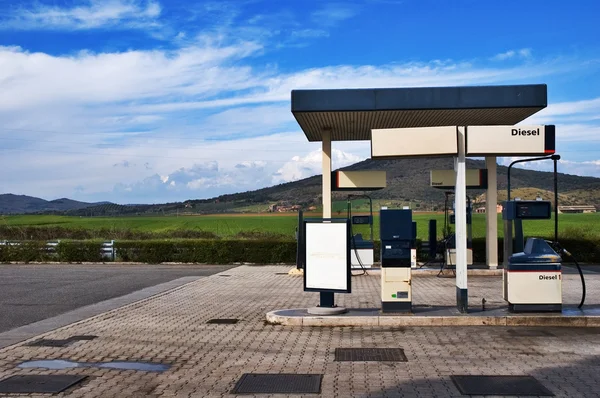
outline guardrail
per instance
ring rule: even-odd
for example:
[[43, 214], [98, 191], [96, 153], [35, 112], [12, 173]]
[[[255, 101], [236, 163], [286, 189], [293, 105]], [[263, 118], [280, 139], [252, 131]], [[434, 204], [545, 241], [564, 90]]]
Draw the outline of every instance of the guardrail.
[[[112, 261], [115, 261], [116, 255], [116, 249], [114, 246], [114, 240], [102, 242], [101, 247], [101, 253], [103, 258], [108, 258]], [[48, 253], [56, 253], [56, 248], [60, 242], [60, 240], [55, 241], [51, 241], [46, 243], [46, 249]], [[21, 242], [15, 241], [9, 241], [5, 240], [0, 242], [0, 246], [17, 246], [21, 244]]]

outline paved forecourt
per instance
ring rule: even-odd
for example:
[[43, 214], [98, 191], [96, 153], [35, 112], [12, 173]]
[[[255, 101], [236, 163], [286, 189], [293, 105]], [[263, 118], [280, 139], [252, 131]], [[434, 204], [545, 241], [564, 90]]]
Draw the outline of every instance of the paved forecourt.
[[179, 278], [207, 276], [224, 270], [232, 266], [157, 265], [83, 264], [10, 264], [0, 264], [0, 333], [65, 313], [70, 311], [161, 284], [169, 282]]
[[[265, 313], [280, 308], [305, 308], [318, 302], [318, 294], [302, 292], [302, 278], [287, 276], [288, 266], [241, 266], [188, 284], [172, 290], [47, 333], [43, 338], [64, 339], [77, 335], [98, 336], [92, 340], [75, 342], [65, 347], [28, 346], [26, 341], [0, 350], [0, 380], [15, 375], [60, 374], [86, 375], [87, 379], [57, 396], [90, 397], [229, 396], [244, 373], [285, 373], [322, 374], [321, 396], [359, 397], [412, 396], [461, 396], [450, 377], [454, 375], [531, 375], [556, 396], [597, 396], [600, 384], [596, 376], [600, 361], [600, 328], [456, 327], [299, 327], [266, 324]], [[23, 369], [17, 366], [25, 361], [55, 359], [93, 363], [119, 361], [139, 361], [171, 365], [165, 372], [111, 369], [94, 366], [55, 370], [39, 367]], [[454, 279], [415, 277], [415, 305], [454, 305], [454, 284]], [[404, 350], [407, 362], [337, 362], [334, 357], [335, 348], [399, 348]], [[378, 277], [353, 277], [353, 294], [337, 296], [339, 302], [349, 308], [375, 308], [379, 302]], [[499, 277], [473, 277], [473, 303], [481, 294], [490, 297], [489, 306], [503, 305], [491, 295]], [[591, 305], [598, 305], [599, 277], [589, 276], [588, 291]], [[215, 318], [237, 318], [236, 324], [211, 324], [206, 322]], [[566, 292], [565, 303], [576, 303], [578, 291]], [[565, 286], [570, 286], [570, 280], [578, 275], [565, 275]]]

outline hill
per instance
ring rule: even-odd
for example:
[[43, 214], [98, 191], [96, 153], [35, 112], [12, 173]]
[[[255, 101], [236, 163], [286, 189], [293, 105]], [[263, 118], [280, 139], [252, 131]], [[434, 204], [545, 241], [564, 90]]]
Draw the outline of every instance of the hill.
[[57, 212], [61, 213], [71, 210], [81, 209], [92, 206], [96, 206], [102, 203], [91, 203], [81, 202], [65, 198], [56, 199], [51, 201], [25, 195], [4, 194], [0, 194], [0, 214], [17, 214], [36, 213]]
[[[319, 207], [321, 202], [321, 175], [243, 193], [224, 195], [214, 198], [181, 202], [149, 205], [119, 205], [111, 203], [92, 204], [61, 199], [49, 202], [42, 199], [13, 195], [0, 195], [0, 213], [17, 213], [48, 212], [84, 216], [101, 216], [155, 214], [197, 214], [239, 212], [266, 212], [270, 204], [290, 205], [298, 205], [306, 209], [312, 206]], [[442, 208], [444, 200], [444, 191], [429, 187], [429, 173], [431, 169], [453, 169], [453, 162], [452, 158], [423, 158], [425, 159], [366, 160], [344, 168], [344, 170], [387, 170], [387, 188], [369, 193], [373, 199], [395, 203], [410, 203], [425, 209]], [[559, 173], [558, 177], [560, 204], [567, 205], [580, 204], [600, 206], [600, 178], [586, 177]], [[553, 199], [553, 173], [514, 168], [511, 172], [511, 189], [515, 189], [514, 196], [519, 195], [524, 199], [537, 196], [547, 199]], [[499, 201], [506, 199], [507, 175], [507, 167], [498, 165]], [[485, 168], [485, 162], [481, 160], [467, 159], [467, 167], [475, 169]], [[469, 190], [468, 195], [474, 199], [483, 195], [484, 190]], [[344, 200], [348, 193], [334, 193], [334, 200]]]
[[[433, 169], [453, 169], [453, 160], [448, 158], [428, 158], [424, 159], [373, 160], [369, 159], [344, 168], [344, 170], [387, 170], [387, 188], [369, 193], [374, 199], [394, 200], [403, 202], [443, 204], [444, 198], [444, 191], [429, 187], [429, 172]], [[236, 194], [219, 196], [218, 201], [232, 204], [276, 202], [301, 205], [305, 207], [319, 204], [321, 195], [321, 175], [297, 181], [252, 191]], [[559, 173], [558, 180], [560, 199], [579, 204], [585, 203], [600, 206], [600, 178], [586, 177]], [[530, 188], [536, 191], [553, 191], [553, 173], [513, 168], [511, 172], [511, 189]], [[506, 197], [508, 167], [498, 165], [498, 186], [500, 199]], [[475, 169], [485, 168], [485, 161], [468, 159], [466, 167]], [[468, 195], [474, 198], [482, 194], [484, 190], [470, 190]], [[348, 193], [334, 193], [334, 198], [343, 199]]]

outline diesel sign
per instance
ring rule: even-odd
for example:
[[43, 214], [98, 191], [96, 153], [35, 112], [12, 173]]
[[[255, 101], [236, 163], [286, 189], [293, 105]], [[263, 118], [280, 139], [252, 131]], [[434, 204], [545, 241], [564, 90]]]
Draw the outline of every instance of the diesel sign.
[[540, 129], [538, 128], [534, 130], [530, 130], [512, 129], [511, 132], [512, 136], [539, 136], [540, 134]]
[[527, 125], [519, 126], [510, 125], [506, 126], [467, 126], [466, 137], [466, 156], [533, 156], [553, 154], [555, 151], [555, 125]]

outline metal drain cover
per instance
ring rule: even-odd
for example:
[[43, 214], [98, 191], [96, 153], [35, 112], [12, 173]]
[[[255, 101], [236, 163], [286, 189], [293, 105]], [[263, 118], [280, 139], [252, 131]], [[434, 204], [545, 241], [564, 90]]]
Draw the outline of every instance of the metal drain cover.
[[87, 378], [87, 376], [73, 375], [16, 375], [0, 381], [0, 393], [7, 394], [30, 394], [28, 393], [54, 394], [59, 393], [80, 382]]
[[403, 349], [395, 348], [335, 348], [335, 361], [385, 361], [408, 362]]
[[475, 376], [469, 375], [465, 376], [462, 375], [458, 376], [451, 376], [451, 378], [458, 389], [462, 394], [469, 395], [490, 395], [529, 396], [554, 396], [554, 394], [546, 388], [534, 378], [530, 376]]
[[26, 346], [42, 347], [65, 347], [72, 343], [71, 342], [71, 341], [67, 339], [60, 340], [61, 339], [40, 339], [26, 344]]
[[77, 335], [69, 337], [69, 340], [76, 341], [88, 341], [96, 339], [99, 336], [91, 335]]
[[232, 392], [234, 394], [319, 394], [321, 390], [322, 374], [259, 374], [245, 373], [236, 384]]
[[238, 321], [238, 319], [230, 319], [222, 318], [219, 318], [215, 319], [209, 319], [211, 320], [207, 321], [207, 324], [236, 324]]
[[24, 345], [29, 346], [34, 346], [55, 347], [65, 347], [76, 341], [88, 341], [97, 338], [97, 336], [89, 335], [75, 335], [77, 336], [72, 336], [66, 339], [39, 339]]

